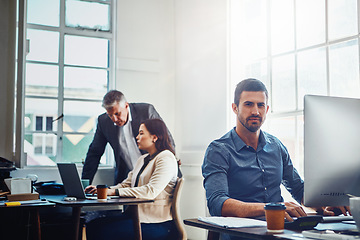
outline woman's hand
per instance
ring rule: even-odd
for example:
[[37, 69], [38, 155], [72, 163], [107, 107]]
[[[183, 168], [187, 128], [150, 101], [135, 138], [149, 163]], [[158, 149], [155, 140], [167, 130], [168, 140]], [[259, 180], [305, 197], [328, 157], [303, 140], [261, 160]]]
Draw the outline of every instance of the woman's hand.
[[107, 195], [110, 196], [115, 196], [115, 189], [114, 188], [110, 188], [109, 190], [108, 188]]
[[91, 185], [87, 186], [85, 189], [85, 193], [96, 194], [97, 192], [97, 190], [95, 186]]
[[322, 210], [322, 215], [329, 216], [337, 216], [343, 214], [344, 216], [351, 215], [350, 209], [349, 206], [330, 207], [328, 205], [328, 207], [324, 207], [320, 210]]

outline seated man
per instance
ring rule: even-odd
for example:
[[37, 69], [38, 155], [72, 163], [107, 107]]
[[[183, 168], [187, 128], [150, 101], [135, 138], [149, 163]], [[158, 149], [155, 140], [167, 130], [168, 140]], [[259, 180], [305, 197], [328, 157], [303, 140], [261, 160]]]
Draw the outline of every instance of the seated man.
[[[301, 206], [304, 190], [304, 183], [293, 165], [287, 150], [280, 140], [260, 129], [266, 117], [269, 108], [268, 103], [268, 93], [266, 87], [261, 81], [254, 79], [247, 79], [240, 82], [236, 88], [232, 108], [237, 117], [236, 127], [219, 139], [214, 141], [209, 145], [205, 154], [202, 170], [209, 211], [212, 216], [254, 217], [263, 216], [265, 203], [272, 202], [284, 202], [281, 193], [280, 184], [284, 185], [298, 203], [290, 202], [285, 202], [286, 210], [285, 216], [288, 220], [292, 220], [291, 216], [299, 217], [307, 215]], [[332, 208], [324, 209], [324, 214], [333, 215]], [[230, 236], [223, 236], [223, 239], [230, 239]], [[345, 208], [341, 210], [346, 214]]]

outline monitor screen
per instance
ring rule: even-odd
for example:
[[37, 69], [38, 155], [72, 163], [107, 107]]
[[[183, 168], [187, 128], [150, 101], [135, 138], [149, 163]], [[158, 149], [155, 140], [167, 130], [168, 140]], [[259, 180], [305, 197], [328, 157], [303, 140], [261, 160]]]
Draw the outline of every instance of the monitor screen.
[[349, 206], [349, 198], [347, 194], [351, 194], [356, 196], [360, 196], [360, 99], [356, 99], [335, 97], [306, 95], [304, 99], [304, 202], [305, 206], [313, 207], [324, 206]]

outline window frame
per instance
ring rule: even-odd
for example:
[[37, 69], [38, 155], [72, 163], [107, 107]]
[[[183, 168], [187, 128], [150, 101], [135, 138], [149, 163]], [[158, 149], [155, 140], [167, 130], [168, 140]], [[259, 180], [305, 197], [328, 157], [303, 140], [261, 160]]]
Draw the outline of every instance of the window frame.
[[[76, 67], [87, 68], [86, 66], [78, 65], [69, 65], [64, 63], [64, 39], [66, 35], [71, 35], [83, 37], [89, 37], [105, 39], [109, 41], [108, 48], [108, 66], [99, 68], [95, 67], [87, 67], [91, 69], [105, 69], [108, 73], [108, 77], [107, 90], [115, 88], [115, 75], [116, 43], [116, 12], [117, 6], [115, 0], [87, 0], [88, 2], [103, 3], [109, 4], [110, 20], [110, 31], [97, 31], [92, 29], [67, 27], [65, 25], [65, 5], [66, 0], [59, 0], [60, 8], [59, 25], [58, 27], [27, 23], [27, 0], [18, 0], [18, 43], [17, 96], [22, 96], [16, 99], [15, 138], [15, 153], [16, 165], [21, 168], [28, 167], [50, 167], [47, 165], [35, 165], [27, 166], [27, 155], [24, 151], [24, 139], [26, 134], [36, 133], [43, 134], [51, 133], [56, 135], [56, 162], [62, 161], [63, 157], [63, 136], [70, 134], [85, 134], [81, 132], [67, 132], [63, 130], [63, 118], [57, 119], [58, 123], [56, 128], [49, 131], [43, 128], [43, 131], [31, 131], [25, 130], [24, 124], [25, 110], [25, 99], [52, 99], [57, 100], [58, 110], [58, 116], [62, 116], [64, 109], [64, 101], [75, 100], [73, 101], [95, 102], [101, 105], [101, 99], [76, 98], [64, 97], [64, 74], [65, 68], [69, 66]], [[54, 65], [58, 66], [58, 95], [55, 97], [48, 96], [26, 95], [25, 76], [27, 63], [31, 63], [49, 65]], [[26, 38], [27, 29], [43, 30], [55, 32], [59, 32], [59, 51], [58, 62], [54, 63], [42, 61], [26, 60], [27, 49], [29, 44]], [[108, 146], [104, 154], [107, 160], [105, 166], [113, 165], [114, 161]], [[46, 117], [42, 119], [46, 123]], [[52, 117], [56, 120], [57, 116]]]
[[[267, 86], [269, 93], [269, 100], [270, 110], [267, 117], [267, 121], [264, 124], [263, 128], [265, 131], [269, 130], [268, 126], [270, 121], [289, 118], [293, 118], [294, 142], [295, 146], [294, 151], [294, 155], [290, 154], [295, 167], [299, 170], [300, 173], [303, 177], [303, 132], [301, 132], [303, 124], [303, 107], [299, 103], [299, 94], [300, 96], [298, 69], [298, 54], [310, 50], [325, 48], [326, 70], [326, 96], [337, 96], [331, 93], [330, 84], [330, 54], [331, 47], [336, 44], [343, 43], [353, 40], [357, 40], [358, 52], [358, 61], [357, 66], [360, 65], [360, 0], [356, 1], [357, 6], [356, 10], [357, 14], [357, 34], [346, 36], [336, 39], [329, 39], [329, 0], [324, 0], [325, 14], [324, 26], [325, 28], [325, 38], [323, 42], [299, 48], [297, 42], [297, 6], [296, 2], [300, 0], [292, 0], [293, 7], [294, 49], [289, 51], [273, 54], [271, 48], [271, 5], [271, 1], [266, 0], [261, 2], [266, 4], [266, 27], [267, 39], [265, 39], [267, 48], [265, 56], [252, 61], [245, 62], [250, 66], [254, 64], [266, 63], [266, 70], [261, 71], [261, 76], [267, 76], [261, 79]], [[294, 57], [294, 75], [295, 109], [282, 111], [275, 111], [272, 107], [274, 102], [273, 85], [274, 81], [273, 74], [273, 59], [287, 55]], [[237, 72], [233, 70], [240, 64], [236, 61], [240, 59], [232, 49], [238, 50], [236, 39], [239, 33], [245, 38], [249, 37], [247, 32], [242, 32], [234, 27], [241, 24], [235, 21], [241, 17], [233, 16], [238, 13], [234, 11], [233, 6], [239, 7], [245, 1], [241, 0], [231, 0], [229, 5], [230, 18], [229, 22], [230, 26], [229, 39], [230, 37], [229, 50], [230, 74], [229, 101], [233, 101], [231, 97], [234, 91], [236, 85], [239, 80], [247, 78], [254, 77], [248, 74], [246, 67]], [[230, 112], [228, 127], [232, 126], [234, 122], [234, 117]], [[286, 141], [280, 137], [280, 141]], [[360, 78], [356, 80], [360, 83]], [[359, 67], [356, 71], [360, 71]]]

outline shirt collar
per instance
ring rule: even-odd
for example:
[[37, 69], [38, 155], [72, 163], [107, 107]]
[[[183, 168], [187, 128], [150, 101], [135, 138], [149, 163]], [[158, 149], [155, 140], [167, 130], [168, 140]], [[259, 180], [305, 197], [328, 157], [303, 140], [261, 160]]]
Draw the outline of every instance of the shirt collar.
[[156, 157], [160, 152], [158, 151], [156, 152], [152, 155], [148, 154], [145, 158], [144, 161], [150, 161]]
[[[236, 151], [240, 151], [243, 148], [247, 146], [244, 142], [238, 135], [236, 132], [235, 127], [231, 130], [231, 136], [235, 145]], [[262, 150], [267, 143], [269, 143], [269, 139], [268, 138], [261, 129], [260, 131], [259, 140], [257, 151], [258, 151]]]
[[132, 118], [131, 114], [130, 105], [128, 108], [128, 119], [126, 123], [123, 125], [126, 126], [132, 122]]
[[130, 106], [129, 104], [128, 111], [128, 122], [131, 122], [132, 120], [131, 112], [130, 107]]

